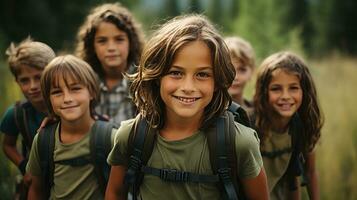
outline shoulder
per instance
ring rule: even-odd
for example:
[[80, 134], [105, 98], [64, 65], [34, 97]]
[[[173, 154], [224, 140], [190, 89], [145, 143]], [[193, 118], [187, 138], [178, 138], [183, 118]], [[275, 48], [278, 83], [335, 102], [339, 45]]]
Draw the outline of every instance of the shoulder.
[[115, 134], [115, 143], [120, 143], [127, 142], [128, 139], [130, 134], [131, 130], [132, 129], [135, 122], [135, 119], [132, 119], [128, 120], [122, 121], [120, 126], [117, 130]]
[[256, 131], [253, 129], [245, 126], [239, 123], [235, 122], [234, 121], [235, 133], [235, 138], [236, 148], [241, 150], [246, 149], [254, 148], [259, 147], [259, 142], [260, 142]]
[[8, 107], [4, 114], [3, 115], [1, 121], [0, 127], [0, 131], [6, 134], [18, 134], [18, 131], [15, 120], [15, 108], [13, 104], [12, 106]]

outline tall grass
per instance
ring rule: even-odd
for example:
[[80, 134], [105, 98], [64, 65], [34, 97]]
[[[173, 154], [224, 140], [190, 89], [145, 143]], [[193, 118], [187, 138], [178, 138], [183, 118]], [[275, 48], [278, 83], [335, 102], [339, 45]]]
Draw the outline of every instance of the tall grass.
[[349, 58], [344, 58], [338, 55], [335, 55], [327, 59], [311, 62], [311, 70], [317, 85], [321, 105], [325, 115], [325, 124], [322, 130], [321, 140], [317, 148], [317, 163], [320, 177], [321, 199], [357, 199], [357, 107], [356, 101], [357, 85], [357, 59]]

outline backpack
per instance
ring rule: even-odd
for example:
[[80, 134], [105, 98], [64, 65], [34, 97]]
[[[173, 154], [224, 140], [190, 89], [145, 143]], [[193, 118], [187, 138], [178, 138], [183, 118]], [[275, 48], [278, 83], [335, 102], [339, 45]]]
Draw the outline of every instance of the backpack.
[[160, 177], [163, 181], [180, 182], [207, 182], [216, 183], [222, 194], [224, 199], [244, 199], [244, 195], [238, 183], [237, 168], [237, 164], [235, 148], [235, 135], [233, 131], [234, 127], [233, 121], [237, 121], [245, 125], [250, 125], [246, 112], [237, 104], [232, 102], [228, 112], [214, 120], [215, 126], [211, 126], [212, 131], [207, 131], [207, 136], [211, 165], [214, 175], [205, 175], [188, 172], [180, 171], [173, 169], [159, 169], [146, 166], [153, 150], [156, 135], [145, 119], [139, 115], [136, 120], [129, 136], [128, 145], [128, 158], [129, 160], [128, 169], [124, 180], [126, 185], [130, 187], [130, 192], [133, 196], [133, 200], [137, 198], [137, 193], [145, 173]]
[[[110, 168], [106, 161], [108, 155], [111, 150], [111, 141], [112, 129], [118, 127], [114, 124], [109, 122], [101, 121], [97, 120], [93, 125], [90, 137], [90, 157], [89, 159], [84, 156], [70, 159], [66, 160], [57, 161], [55, 162], [63, 165], [80, 166], [89, 164], [93, 164], [95, 173], [98, 179], [99, 185], [101, 190], [104, 195], [107, 184], [109, 178]], [[38, 149], [40, 161], [40, 167], [43, 173], [43, 180], [45, 184], [47, 198], [50, 194], [50, 190], [53, 185], [54, 165], [54, 160], [53, 155], [55, 143], [55, 132], [58, 125], [58, 122], [48, 125], [39, 132], [38, 139]]]
[[27, 101], [17, 101], [14, 106], [14, 117], [15, 123], [22, 137], [22, 153], [26, 158], [30, 149], [31, 149], [33, 138], [32, 134], [30, 132], [28, 122], [28, 109], [30, 109], [31, 105], [30, 101], [25, 100]]

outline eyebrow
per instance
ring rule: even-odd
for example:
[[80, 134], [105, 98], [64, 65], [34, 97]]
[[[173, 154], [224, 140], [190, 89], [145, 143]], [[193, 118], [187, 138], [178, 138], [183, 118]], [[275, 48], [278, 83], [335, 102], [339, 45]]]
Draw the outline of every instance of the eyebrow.
[[[205, 66], [201, 67], [198, 67], [198, 70], [213, 70], [213, 67], [211, 66]], [[179, 66], [175, 65], [171, 65], [173, 66], [169, 69], [176, 68], [182, 70], [184, 70], [184, 67]]]

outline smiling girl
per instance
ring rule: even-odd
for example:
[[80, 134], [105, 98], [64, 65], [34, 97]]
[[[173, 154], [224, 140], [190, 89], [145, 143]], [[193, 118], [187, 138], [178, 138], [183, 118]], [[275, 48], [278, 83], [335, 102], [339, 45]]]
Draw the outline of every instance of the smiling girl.
[[307, 188], [311, 199], [319, 199], [319, 193], [316, 168], [315, 163], [315, 146], [320, 136], [320, 131], [323, 124], [322, 115], [318, 104], [317, 97], [316, 88], [308, 68], [304, 61], [295, 54], [288, 52], [281, 52], [272, 55], [265, 59], [259, 69], [256, 86], [256, 93], [254, 97], [254, 104], [256, 117], [255, 124], [261, 139], [261, 150], [267, 175], [269, 188], [272, 199], [300, 199], [299, 181], [296, 176], [307, 176]]

